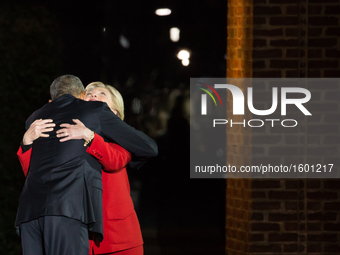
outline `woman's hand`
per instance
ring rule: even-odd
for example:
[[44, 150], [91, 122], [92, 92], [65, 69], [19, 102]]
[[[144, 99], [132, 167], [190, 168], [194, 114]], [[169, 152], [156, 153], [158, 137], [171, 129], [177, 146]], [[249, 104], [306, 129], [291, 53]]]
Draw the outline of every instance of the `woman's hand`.
[[24, 145], [28, 145], [32, 144], [34, 140], [38, 139], [40, 137], [49, 137], [49, 134], [46, 134], [46, 132], [50, 132], [53, 131], [53, 126], [54, 128], [55, 124], [52, 119], [37, 119], [31, 124], [29, 128], [25, 133], [23, 137], [23, 143]]
[[59, 126], [63, 129], [59, 129], [56, 133], [57, 133], [57, 137], [63, 139], [60, 139], [60, 142], [63, 142], [74, 139], [85, 139], [83, 140], [88, 141], [91, 139], [92, 131], [85, 126], [81, 121], [77, 119], [73, 119], [73, 122], [77, 124], [70, 124], [64, 123]]

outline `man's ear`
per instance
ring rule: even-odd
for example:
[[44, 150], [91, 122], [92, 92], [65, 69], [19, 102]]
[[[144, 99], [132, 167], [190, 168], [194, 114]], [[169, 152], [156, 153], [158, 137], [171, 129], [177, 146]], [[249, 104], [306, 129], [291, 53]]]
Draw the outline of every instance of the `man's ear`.
[[48, 102], [51, 103], [52, 101], [50, 98]]
[[79, 98], [83, 100], [85, 99], [86, 95], [86, 90], [84, 90], [80, 95], [80, 97]]

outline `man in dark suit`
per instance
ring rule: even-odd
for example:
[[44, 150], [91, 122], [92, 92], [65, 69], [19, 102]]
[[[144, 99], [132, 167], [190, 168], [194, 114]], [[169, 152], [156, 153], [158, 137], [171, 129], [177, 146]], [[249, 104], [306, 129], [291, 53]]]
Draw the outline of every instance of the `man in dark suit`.
[[[88, 154], [83, 140], [72, 140], [62, 143], [58, 139], [55, 130], [49, 133], [49, 137], [41, 137], [34, 141], [29, 171], [20, 197], [18, 210], [15, 225], [20, 233], [22, 242], [23, 254], [45, 255], [78, 254], [89, 254], [88, 247], [89, 232], [93, 238], [100, 242], [103, 238], [102, 219], [102, 195], [101, 166], [95, 158]], [[36, 119], [52, 119], [57, 128], [62, 123], [73, 124], [72, 119], [78, 119], [94, 132], [113, 142], [117, 143], [130, 152], [132, 156], [131, 166], [138, 167], [146, 159], [157, 155], [157, 146], [155, 142], [143, 133], [126, 124], [110, 110], [106, 103], [100, 102], [86, 102], [80, 99], [84, 88], [79, 78], [71, 75], [65, 75], [54, 80], [51, 86], [51, 93], [52, 101], [33, 113], [26, 122], [26, 130]]]

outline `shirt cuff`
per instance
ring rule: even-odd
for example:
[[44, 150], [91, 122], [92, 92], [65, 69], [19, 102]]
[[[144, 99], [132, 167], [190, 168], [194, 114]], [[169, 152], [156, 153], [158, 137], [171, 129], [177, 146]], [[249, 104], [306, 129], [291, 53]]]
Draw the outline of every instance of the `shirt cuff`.
[[22, 149], [22, 153], [24, 153], [30, 149], [31, 149], [33, 144], [28, 145], [24, 145], [22, 141], [21, 141], [20, 145]]

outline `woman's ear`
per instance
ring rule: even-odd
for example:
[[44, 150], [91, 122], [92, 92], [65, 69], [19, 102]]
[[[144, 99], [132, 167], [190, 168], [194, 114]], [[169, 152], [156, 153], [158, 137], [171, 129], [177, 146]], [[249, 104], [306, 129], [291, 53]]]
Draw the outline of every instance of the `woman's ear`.
[[79, 98], [83, 100], [84, 100], [86, 96], [86, 91], [88, 90], [86, 90], [81, 93]]

